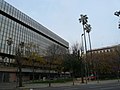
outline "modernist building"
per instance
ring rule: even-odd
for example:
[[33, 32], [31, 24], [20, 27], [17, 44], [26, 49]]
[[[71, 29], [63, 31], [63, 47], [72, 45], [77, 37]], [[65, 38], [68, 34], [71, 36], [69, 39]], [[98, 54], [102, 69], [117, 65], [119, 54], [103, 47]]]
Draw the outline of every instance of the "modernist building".
[[[61, 47], [65, 49], [68, 49], [69, 47], [69, 43], [54, 33], [49, 30], [45, 27], [40, 24], [31, 18], [14, 7], [3, 0], [0, 0], [0, 62], [8, 62], [10, 59], [10, 63], [14, 62], [14, 58], [13, 57], [15, 54], [15, 50], [18, 45], [22, 42], [27, 43], [33, 43], [39, 47], [41, 55], [42, 54], [44, 54], [43, 51], [45, 51], [47, 47], [53, 44], [59, 45]], [[0, 72], [0, 78], [3, 77], [3, 73]], [[5, 71], [2, 69], [0, 69], [0, 70], [4, 72], [8, 70], [6, 68]], [[8, 76], [9, 78], [9, 75]]]

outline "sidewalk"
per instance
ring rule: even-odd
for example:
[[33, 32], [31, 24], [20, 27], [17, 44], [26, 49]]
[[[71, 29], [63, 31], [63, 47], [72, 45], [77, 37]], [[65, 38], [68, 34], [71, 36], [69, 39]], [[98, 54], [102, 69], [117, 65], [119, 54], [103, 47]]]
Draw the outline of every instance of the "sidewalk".
[[16, 88], [16, 83], [0, 83], [0, 90], [15, 90]]
[[[47, 84], [24, 84], [23, 86], [25, 87], [20, 87], [19, 90], [28, 90], [36, 88], [42, 88], [49, 87], [49, 85]], [[111, 83], [115, 83], [119, 81], [117, 80], [105, 80], [101, 81], [97, 82], [99, 81], [91, 81], [87, 82], [87, 84], [100, 84]], [[68, 86], [72, 86], [73, 84], [73, 82], [69, 82], [65, 83], [51, 83], [51, 87], [55, 87]], [[74, 85], [86, 85], [86, 83], [80, 83], [82, 82], [80, 81], [76, 81], [75, 80]]]

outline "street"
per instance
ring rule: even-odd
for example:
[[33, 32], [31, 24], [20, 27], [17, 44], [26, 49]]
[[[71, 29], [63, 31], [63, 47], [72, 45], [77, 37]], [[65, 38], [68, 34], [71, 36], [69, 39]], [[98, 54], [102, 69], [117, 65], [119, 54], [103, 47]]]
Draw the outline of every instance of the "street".
[[83, 84], [78, 82], [77, 81], [73, 87], [72, 82], [68, 83], [52, 83], [52, 86], [50, 87], [48, 87], [48, 84], [24, 84], [24, 86], [20, 88], [18, 86], [17, 89], [15, 83], [5, 83], [7, 84], [3, 83], [5, 84], [0, 83], [0, 90], [120, 90], [120, 82], [117, 81], [119, 80], [102, 80], [104, 81], [99, 81], [99, 83], [96, 81], [92, 81], [88, 82], [88, 84], [83, 83]]
[[36, 89], [30, 89], [33, 90], [120, 90], [120, 83], [116, 83], [118, 82], [114, 83], [107, 83], [93, 84], [81, 85], [69, 86], [55, 87], [48, 87]]

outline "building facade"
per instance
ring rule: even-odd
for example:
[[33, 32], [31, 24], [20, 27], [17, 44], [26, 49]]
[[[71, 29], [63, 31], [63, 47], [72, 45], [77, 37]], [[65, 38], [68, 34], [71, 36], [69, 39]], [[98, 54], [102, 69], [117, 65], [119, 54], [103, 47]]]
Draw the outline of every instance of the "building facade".
[[[95, 53], [101, 53], [114, 52], [116, 51], [116, 49], [120, 48], [120, 44], [116, 45], [110, 46], [100, 48], [94, 49], [92, 51], [93, 55]], [[91, 53], [91, 51], [88, 51], [88, 53]]]
[[[120, 77], [120, 72], [119, 74], [120, 70], [120, 44], [116, 45], [105, 47], [94, 49], [91, 51], [88, 51], [88, 61], [90, 57], [91, 59], [90, 59], [91, 61], [93, 66], [92, 67], [94, 68], [92, 68], [94, 72], [96, 72], [97, 77], [100, 79], [113, 79], [111, 78], [115, 79], [119, 77]], [[91, 53], [92, 51], [92, 57], [91, 57]]]
[[[41, 54], [44, 55], [44, 51], [48, 48], [47, 47], [53, 44], [58, 45], [63, 48], [67, 50], [69, 47], [69, 43], [54, 33], [49, 30], [45, 27], [40, 24], [31, 18], [14, 7], [8, 3], [3, 0], [0, 0], [0, 62], [10, 62], [10, 63], [14, 62], [15, 59], [13, 57], [15, 54], [16, 47], [22, 42], [27, 43], [34, 43], [40, 51], [37, 51]], [[4, 77], [3, 76], [0, 72], [0, 77]], [[9, 76], [5, 75], [3, 75], [7, 78]], [[1, 69], [2, 72], [5, 72], [3, 71], [5, 70]], [[12, 72], [14, 72], [13, 69]]]

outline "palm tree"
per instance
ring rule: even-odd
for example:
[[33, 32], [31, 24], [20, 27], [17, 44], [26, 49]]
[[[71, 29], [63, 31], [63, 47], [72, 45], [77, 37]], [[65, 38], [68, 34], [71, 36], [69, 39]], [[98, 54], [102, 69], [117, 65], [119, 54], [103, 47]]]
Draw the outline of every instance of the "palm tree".
[[86, 79], [85, 77], [86, 81], [86, 85], [87, 83], [87, 71], [88, 73], [87, 68], [86, 60], [87, 56], [87, 45], [86, 40], [85, 27], [86, 23], [87, 25], [88, 20], [86, 19], [88, 19], [87, 15], [82, 15], [81, 13], [79, 20], [80, 24], [81, 22], [83, 26], [83, 33], [84, 31], [83, 35], [84, 33], [84, 38], [85, 50], [86, 58], [84, 58], [85, 60], [85, 73]]

